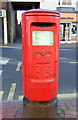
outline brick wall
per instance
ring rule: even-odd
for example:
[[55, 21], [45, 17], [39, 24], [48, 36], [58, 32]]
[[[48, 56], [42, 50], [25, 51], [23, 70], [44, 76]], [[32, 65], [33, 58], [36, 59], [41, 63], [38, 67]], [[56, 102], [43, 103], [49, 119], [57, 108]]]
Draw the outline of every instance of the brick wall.
[[0, 0], [0, 8], [3, 9], [7, 9], [7, 4], [6, 0], [2, 0], [1, 2]]

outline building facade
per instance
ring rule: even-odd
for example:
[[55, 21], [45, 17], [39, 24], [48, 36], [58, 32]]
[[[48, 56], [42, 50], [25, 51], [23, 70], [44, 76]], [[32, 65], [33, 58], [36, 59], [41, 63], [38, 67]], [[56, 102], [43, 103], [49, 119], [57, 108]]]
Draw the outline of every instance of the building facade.
[[78, 6], [78, 0], [52, 0], [54, 1], [48, 0], [44, 0], [43, 5], [42, 3], [42, 8], [44, 8], [45, 10], [45, 8], [57, 11], [59, 11], [61, 19], [60, 22], [60, 40], [63, 41], [76, 41], [77, 39], [77, 28], [78, 18], [77, 20], [78, 13], [78, 9], [77, 4]]
[[9, 0], [5, 3], [7, 3], [7, 7], [6, 11], [7, 15], [6, 13], [7, 19], [8, 37], [7, 43], [10, 42], [8, 43], [13, 43], [15, 38], [19, 36], [16, 35], [19, 33], [21, 34], [21, 24], [18, 24], [21, 22], [18, 22], [17, 15], [18, 15], [17, 11], [19, 10], [26, 11], [24, 10], [35, 9], [40, 8], [44, 9], [48, 9], [52, 10], [59, 11], [61, 19], [60, 22], [60, 40], [63, 41], [76, 41], [77, 39], [77, 27], [78, 19], [77, 21], [78, 10], [77, 6], [78, 4], [78, 0]]
[[77, 1], [75, 0], [59, 0], [58, 5], [56, 8], [57, 8], [57, 9], [60, 13], [61, 20], [60, 25], [60, 40], [63, 41], [76, 41], [77, 39], [77, 17], [78, 13], [77, 6]]

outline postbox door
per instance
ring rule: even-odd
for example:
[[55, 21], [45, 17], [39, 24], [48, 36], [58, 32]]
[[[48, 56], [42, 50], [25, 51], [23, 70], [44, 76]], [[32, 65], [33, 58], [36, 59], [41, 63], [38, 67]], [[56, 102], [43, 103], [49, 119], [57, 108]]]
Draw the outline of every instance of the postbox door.
[[39, 82], [37, 81], [46, 82], [52, 81], [51, 82], [55, 80], [55, 60], [56, 56], [55, 47], [55, 42], [54, 33], [55, 35], [54, 26], [56, 25], [52, 24], [33, 24], [31, 32], [32, 40], [31, 39], [32, 53], [31, 69], [31, 77], [32, 81]]

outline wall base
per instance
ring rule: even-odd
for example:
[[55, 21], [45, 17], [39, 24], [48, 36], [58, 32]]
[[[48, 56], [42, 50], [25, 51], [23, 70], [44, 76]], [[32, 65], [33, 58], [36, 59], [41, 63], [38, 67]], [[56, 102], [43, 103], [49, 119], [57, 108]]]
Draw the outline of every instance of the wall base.
[[27, 99], [24, 97], [23, 102], [23, 111], [24, 115], [23, 113], [25, 119], [26, 118], [57, 118], [57, 98], [54, 99], [54, 100], [43, 102], [39, 102], [31, 101]]

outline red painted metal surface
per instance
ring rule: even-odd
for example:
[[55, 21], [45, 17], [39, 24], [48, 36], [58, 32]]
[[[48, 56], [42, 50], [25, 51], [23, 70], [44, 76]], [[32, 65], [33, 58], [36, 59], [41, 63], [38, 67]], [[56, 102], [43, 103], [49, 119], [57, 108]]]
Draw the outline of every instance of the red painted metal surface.
[[[23, 71], [22, 69], [23, 77], [23, 93], [25, 97], [33, 101], [48, 101], [53, 99], [57, 96], [58, 92], [58, 88], [59, 70], [59, 42], [60, 22], [60, 18], [59, 13], [54, 11], [41, 10], [37, 9], [39, 10], [30, 10], [24, 13], [23, 12], [22, 19], [22, 57], [23, 65], [22, 63]], [[54, 41], [53, 45], [33, 45], [33, 31], [53, 31], [54, 37], [53, 36]], [[43, 42], [43, 39], [42, 40]]]

